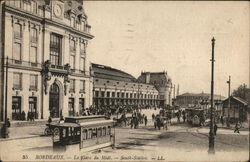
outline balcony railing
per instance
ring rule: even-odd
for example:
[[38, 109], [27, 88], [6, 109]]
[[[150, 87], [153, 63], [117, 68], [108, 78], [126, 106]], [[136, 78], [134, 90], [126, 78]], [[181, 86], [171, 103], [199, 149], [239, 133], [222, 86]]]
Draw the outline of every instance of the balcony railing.
[[41, 67], [41, 64], [32, 62], [19, 60], [13, 59], [9, 59], [7, 60], [9, 65], [16, 65], [20, 66], [33, 67]]

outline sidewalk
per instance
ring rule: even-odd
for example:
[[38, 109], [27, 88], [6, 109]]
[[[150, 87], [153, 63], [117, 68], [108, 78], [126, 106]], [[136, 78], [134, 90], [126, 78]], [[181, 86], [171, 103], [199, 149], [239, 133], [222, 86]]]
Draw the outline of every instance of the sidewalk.
[[[45, 131], [47, 121], [43, 120], [39, 120], [37, 121], [32, 122], [30, 121], [13, 121], [11, 122], [11, 126], [9, 129], [9, 138], [0, 138], [0, 142], [2, 141], [6, 141], [19, 139], [23, 139], [30, 138], [39, 137], [44, 135], [44, 129]], [[55, 123], [58, 122], [54, 120], [52, 123]]]

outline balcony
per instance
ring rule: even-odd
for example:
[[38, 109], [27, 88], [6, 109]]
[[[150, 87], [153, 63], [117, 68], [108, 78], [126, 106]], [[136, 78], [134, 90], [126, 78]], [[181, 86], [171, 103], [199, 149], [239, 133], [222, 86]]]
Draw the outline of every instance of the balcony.
[[13, 59], [9, 59], [7, 60], [6, 58], [6, 61], [5, 66], [8, 62], [8, 66], [14, 67], [25, 68], [31, 68], [29, 69], [36, 68], [41, 68], [41, 64], [33, 62], [19, 60]]

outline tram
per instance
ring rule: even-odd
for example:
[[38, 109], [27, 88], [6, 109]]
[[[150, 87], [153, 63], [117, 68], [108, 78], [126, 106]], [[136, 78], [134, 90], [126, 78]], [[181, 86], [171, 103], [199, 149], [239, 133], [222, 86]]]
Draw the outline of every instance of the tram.
[[193, 125], [191, 126], [200, 126], [203, 121], [202, 122], [202, 118], [206, 118], [204, 116], [204, 111], [203, 109], [187, 108], [185, 109], [187, 116], [187, 122], [191, 124]]
[[114, 146], [115, 142], [115, 126], [114, 128], [115, 123], [114, 121], [109, 119], [105, 119], [105, 116], [96, 115], [94, 116], [68, 117], [66, 117], [63, 123], [53, 124], [50, 125], [53, 127], [52, 140], [53, 138], [53, 148], [54, 150], [65, 151], [69, 149], [72, 151], [72, 150], [79, 151], [89, 151], [98, 149], [111, 146]]

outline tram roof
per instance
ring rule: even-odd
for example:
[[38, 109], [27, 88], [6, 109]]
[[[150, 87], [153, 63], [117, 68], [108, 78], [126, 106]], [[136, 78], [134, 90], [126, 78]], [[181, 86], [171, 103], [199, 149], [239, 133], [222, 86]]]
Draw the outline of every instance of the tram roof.
[[50, 125], [57, 127], [75, 127], [73, 128], [78, 127], [87, 127], [96, 126], [100, 126], [114, 123], [116, 121], [110, 120], [98, 120], [96, 121], [92, 121], [77, 123], [63, 122], [65, 123], [52, 124]]

